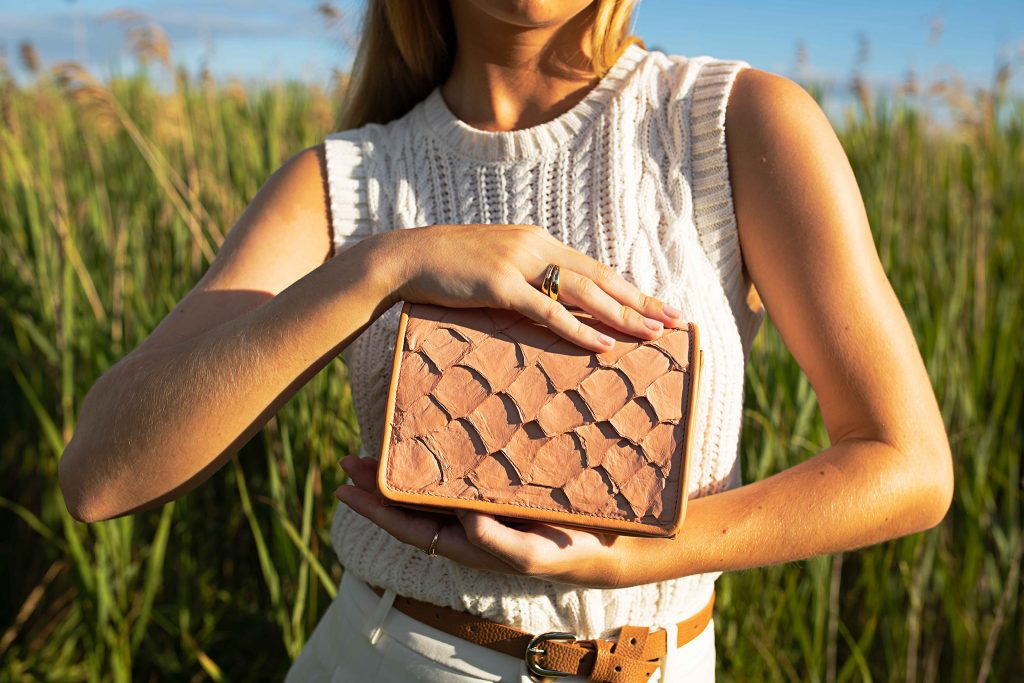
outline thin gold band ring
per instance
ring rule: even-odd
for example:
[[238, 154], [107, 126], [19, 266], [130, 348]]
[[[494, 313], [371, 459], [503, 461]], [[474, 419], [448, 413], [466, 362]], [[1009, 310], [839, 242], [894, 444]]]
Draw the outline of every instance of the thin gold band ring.
[[557, 302], [559, 288], [558, 279], [560, 267], [554, 264], [549, 264], [545, 272], [544, 278], [541, 287], [541, 291]]
[[443, 527], [439, 525], [428, 547], [424, 552], [428, 555], [432, 556], [436, 556], [436, 549], [440, 533]]

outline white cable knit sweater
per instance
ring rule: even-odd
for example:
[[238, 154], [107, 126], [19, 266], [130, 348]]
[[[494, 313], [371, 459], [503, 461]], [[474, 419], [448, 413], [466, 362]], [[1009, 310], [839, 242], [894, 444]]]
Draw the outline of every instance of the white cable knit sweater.
[[[337, 253], [371, 233], [432, 224], [527, 223], [543, 226], [564, 243], [612, 266], [644, 291], [683, 309], [686, 319], [698, 322], [705, 357], [690, 476], [690, 497], [710, 494], [741, 484], [738, 457], [745, 362], [763, 315], [748, 308], [726, 160], [724, 118], [729, 88], [744, 62], [673, 56], [631, 45], [596, 87], [571, 109], [550, 122], [514, 132], [486, 132], [468, 126], [450, 112], [437, 89], [399, 120], [329, 135], [325, 144], [335, 246]], [[344, 570], [405, 595], [473, 613], [532, 632], [570, 631], [582, 638], [607, 637], [624, 624], [663, 626], [689, 616], [708, 601], [718, 572], [614, 590], [586, 589], [571, 585], [472, 569], [400, 542], [343, 504], [337, 505], [331, 536]], [[400, 302], [380, 317], [344, 350], [365, 455], [379, 456]]]

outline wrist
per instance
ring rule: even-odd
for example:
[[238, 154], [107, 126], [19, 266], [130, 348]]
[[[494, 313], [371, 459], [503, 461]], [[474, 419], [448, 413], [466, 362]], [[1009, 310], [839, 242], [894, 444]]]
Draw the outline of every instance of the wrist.
[[602, 573], [607, 579], [608, 589], [617, 589], [631, 587], [638, 584], [636, 580], [635, 572], [631, 571], [633, 564], [632, 560], [637, 549], [635, 543], [637, 538], [623, 535], [616, 538], [614, 543], [609, 546], [605, 547], [604, 561], [600, 564]]
[[355, 246], [362, 248], [361, 260], [374, 289], [378, 294], [385, 310], [401, 300], [401, 288], [406, 280], [406, 264], [403, 257], [404, 251], [401, 230], [393, 230], [371, 235]]
[[614, 588], [627, 588], [645, 584], [680, 578], [701, 572], [689, 561], [690, 557], [683, 554], [681, 532], [674, 538], [657, 538], [626, 536], [619, 537], [614, 545], [609, 547], [608, 560], [602, 564]]

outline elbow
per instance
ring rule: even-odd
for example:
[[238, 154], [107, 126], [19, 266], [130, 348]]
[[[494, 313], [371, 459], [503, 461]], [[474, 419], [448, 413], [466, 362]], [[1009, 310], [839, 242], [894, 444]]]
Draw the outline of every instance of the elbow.
[[926, 531], [939, 525], [945, 518], [952, 504], [954, 493], [954, 472], [952, 456], [948, 441], [944, 433], [942, 438], [925, 450], [918, 453], [916, 457], [910, 459], [915, 465], [909, 474], [912, 481], [907, 485], [913, 493], [909, 497], [913, 502], [913, 517], [916, 521], [917, 531]]
[[926, 528], [932, 528], [936, 526], [944, 520], [952, 504], [954, 493], [954, 479], [952, 462], [952, 458], [947, 449], [947, 454], [942, 465], [943, 473], [939, 482], [935, 484], [933, 496], [935, 503], [935, 515], [931, 524]]
[[80, 523], [91, 523], [105, 520], [115, 516], [103, 513], [102, 496], [95, 491], [89, 484], [81, 466], [77, 463], [78, 453], [73, 450], [72, 443], [68, 444], [58, 464], [58, 477], [59, 487], [64, 498], [66, 508], [71, 517]]
[[87, 523], [95, 521], [90, 513], [80, 487], [78, 486], [73, 474], [69, 471], [71, 466], [65, 465], [68, 459], [66, 456], [61, 458], [58, 467], [58, 474], [59, 486], [68, 512], [72, 518], [79, 522]]
[[176, 487], [165, 487], [166, 479], [154, 478], [148, 482], [134, 477], [109, 473], [113, 466], [99, 457], [103, 447], [84, 447], [73, 437], [67, 446], [58, 464], [58, 481], [68, 514], [75, 520], [82, 523], [96, 523], [148, 510], [178, 497], [188, 490], [185, 484], [180, 484]]
[[84, 493], [78, 477], [71, 463], [72, 458], [69, 453], [70, 445], [65, 451], [58, 464], [58, 477], [59, 487], [63, 496], [66, 508], [71, 517], [79, 522], [90, 523], [96, 520], [88, 500]]
[[83, 502], [69, 497], [65, 493], [65, 503], [69, 514], [75, 521], [88, 524], [105, 520], [99, 515], [94, 513], [92, 508], [87, 505]]

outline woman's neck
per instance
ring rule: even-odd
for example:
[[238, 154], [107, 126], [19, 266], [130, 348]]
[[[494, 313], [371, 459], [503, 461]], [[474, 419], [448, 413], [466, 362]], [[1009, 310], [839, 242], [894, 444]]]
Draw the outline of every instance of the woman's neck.
[[441, 93], [450, 110], [460, 119], [475, 128], [492, 131], [504, 131], [522, 129], [549, 121], [568, 110], [581, 100], [600, 79], [592, 70], [590, 58], [590, 29], [593, 19], [592, 6], [565, 21], [552, 25], [523, 27], [502, 21], [464, 3], [453, 0], [452, 5], [458, 44], [451, 74], [441, 88]]

